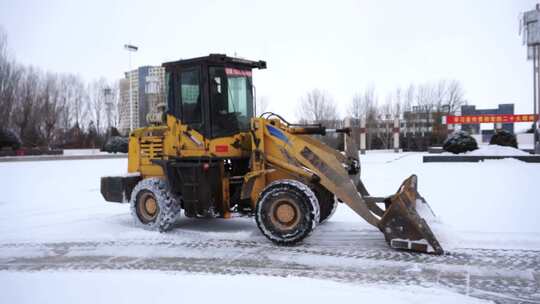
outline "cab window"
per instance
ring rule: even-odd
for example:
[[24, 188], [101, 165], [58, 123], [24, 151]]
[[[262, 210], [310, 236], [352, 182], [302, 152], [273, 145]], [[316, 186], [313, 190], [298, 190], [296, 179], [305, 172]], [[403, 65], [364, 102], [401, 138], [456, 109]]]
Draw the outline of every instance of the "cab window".
[[200, 89], [200, 74], [198, 69], [194, 69], [181, 72], [181, 77], [180, 81], [181, 85], [181, 96], [182, 118], [183, 122], [190, 124], [191, 123], [202, 123], [202, 109]]
[[224, 67], [209, 67], [210, 89], [211, 128], [213, 137], [226, 136], [241, 131], [245, 131], [249, 130], [250, 120], [253, 115], [253, 103], [251, 70], [247, 70]]

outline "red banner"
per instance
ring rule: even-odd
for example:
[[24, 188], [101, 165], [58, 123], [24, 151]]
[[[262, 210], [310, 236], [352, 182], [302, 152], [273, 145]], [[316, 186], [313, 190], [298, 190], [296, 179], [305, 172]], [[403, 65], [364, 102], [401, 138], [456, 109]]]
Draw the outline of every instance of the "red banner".
[[491, 123], [507, 123], [528, 122], [532, 122], [538, 120], [538, 115], [530, 114], [515, 114], [517, 115], [509, 114], [497, 114], [493, 115], [478, 115], [456, 116], [446, 116], [446, 124], [468, 124]]

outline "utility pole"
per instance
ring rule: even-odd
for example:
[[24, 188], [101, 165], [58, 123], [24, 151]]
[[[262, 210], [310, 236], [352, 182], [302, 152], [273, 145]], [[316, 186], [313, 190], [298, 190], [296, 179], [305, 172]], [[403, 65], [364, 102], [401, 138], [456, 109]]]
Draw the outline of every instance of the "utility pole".
[[[533, 104], [534, 114], [537, 115], [540, 110], [540, 53], [538, 47], [540, 44], [540, 4], [537, 4], [534, 10], [531, 10], [523, 13], [520, 24], [520, 33], [523, 37], [523, 43], [527, 48], [527, 59], [533, 61]], [[540, 154], [540, 147], [538, 127], [539, 123], [537, 118], [532, 126], [534, 135], [534, 148], [536, 154]]]
[[[533, 88], [534, 92], [533, 93], [534, 115], [537, 115], [540, 105], [539, 91], [540, 85], [540, 80], [539, 73], [540, 75], [539, 66], [539, 59], [540, 55], [536, 44], [533, 48], [533, 77], [534, 81]], [[533, 149], [535, 149], [535, 153], [538, 154], [540, 153], [538, 145], [539, 138], [538, 137], [538, 123], [535, 119], [532, 126], [534, 136], [533, 145]]]
[[129, 88], [129, 111], [130, 129], [129, 127], [130, 134], [133, 129], [133, 110], [132, 89], [132, 73], [131, 68], [132, 70], [131, 63], [131, 53], [134, 52], [138, 51], [138, 47], [130, 44], [125, 44], [124, 47], [128, 52], [129, 56], [129, 70], [127, 76], [128, 74]]
[[[533, 65], [535, 69], [534, 85], [534, 115], [538, 115], [540, 111], [540, 54], [539, 50], [538, 45], [534, 45], [534, 54], [535, 56]], [[540, 135], [539, 128], [540, 114], [538, 120], [535, 120], [533, 124], [534, 142], [534, 146], [533, 148], [536, 154], [540, 154]]]

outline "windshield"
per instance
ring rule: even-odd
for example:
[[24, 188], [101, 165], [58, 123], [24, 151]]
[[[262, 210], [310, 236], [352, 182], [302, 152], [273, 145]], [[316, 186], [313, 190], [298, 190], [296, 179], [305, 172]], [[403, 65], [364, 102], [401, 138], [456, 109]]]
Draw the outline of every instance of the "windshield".
[[221, 136], [225, 136], [240, 131], [247, 131], [249, 128], [250, 120], [253, 114], [253, 108], [252, 83], [251, 70], [247, 70], [232, 68], [214, 67], [210, 67], [211, 95], [211, 105], [212, 133], [214, 137]]

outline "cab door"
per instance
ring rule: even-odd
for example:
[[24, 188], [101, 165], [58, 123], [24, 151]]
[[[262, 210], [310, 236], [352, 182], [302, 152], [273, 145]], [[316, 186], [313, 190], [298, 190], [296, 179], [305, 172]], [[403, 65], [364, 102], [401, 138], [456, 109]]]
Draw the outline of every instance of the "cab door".
[[203, 79], [200, 66], [181, 68], [177, 73], [175, 81], [176, 116], [182, 122], [180, 133], [180, 140], [183, 152], [187, 156], [194, 156], [201, 153], [196, 151], [205, 151], [205, 139], [204, 135], [207, 124], [205, 123], [203, 90]]
[[183, 124], [187, 125], [191, 128], [198, 131], [200, 133], [204, 133], [203, 106], [201, 79], [200, 67], [194, 67], [192, 68], [182, 69], [179, 74], [178, 80], [179, 88], [180, 88], [178, 96], [181, 114], [179, 117]]

